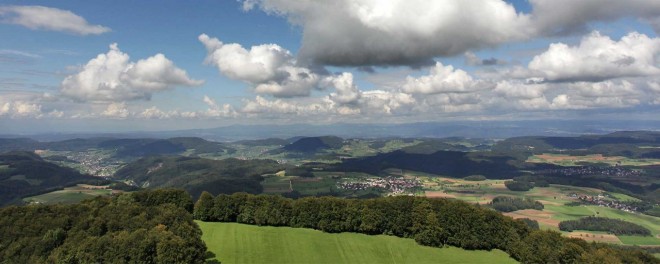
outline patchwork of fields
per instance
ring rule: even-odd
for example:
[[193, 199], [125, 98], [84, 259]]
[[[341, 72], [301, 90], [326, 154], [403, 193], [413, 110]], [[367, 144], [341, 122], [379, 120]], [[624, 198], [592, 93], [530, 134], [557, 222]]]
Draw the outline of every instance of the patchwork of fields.
[[[626, 236], [616, 236], [603, 233], [586, 231], [576, 232], [562, 232], [567, 236], [576, 237], [591, 241], [631, 245], [660, 245], [660, 218], [637, 213], [627, 212], [612, 208], [590, 205], [569, 206], [565, 204], [577, 201], [573, 194], [594, 196], [605, 193], [601, 190], [592, 188], [560, 185], [553, 184], [548, 187], [537, 187], [525, 192], [517, 192], [508, 190], [504, 185], [502, 180], [468, 181], [460, 179], [441, 177], [415, 172], [406, 172], [407, 175], [415, 175], [424, 181], [426, 197], [445, 197], [454, 198], [474, 203], [486, 204], [497, 196], [529, 197], [543, 203], [545, 208], [541, 211], [530, 209], [511, 212], [504, 214], [515, 218], [528, 218], [538, 221], [541, 228], [559, 231], [558, 226], [561, 221], [568, 220], [574, 220], [588, 216], [599, 216], [623, 220], [641, 225], [651, 230], [653, 237]], [[622, 200], [637, 200], [637, 199], [623, 194], [615, 193], [606, 193], [611, 199]]]
[[469, 251], [454, 247], [436, 248], [417, 245], [414, 240], [382, 235], [372, 236], [362, 234], [350, 233], [331, 234], [309, 229], [282, 227], [263, 227], [233, 223], [210, 223], [197, 221], [203, 232], [202, 238], [217, 260], [224, 264], [239, 263], [413, 263], [517, 263], [504, 252], [499, 250], [487, 251]]

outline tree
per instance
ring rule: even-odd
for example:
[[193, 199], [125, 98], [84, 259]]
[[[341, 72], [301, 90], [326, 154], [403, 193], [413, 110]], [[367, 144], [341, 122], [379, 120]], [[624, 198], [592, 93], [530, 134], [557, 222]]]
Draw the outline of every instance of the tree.
[[199, 200], [195, 204], [193, 214], [194, 219], [205, 221], [210, 221], [214, 220], [212, 212], [214, 208], [214, 199], [213, 195], [208, 192], [204, 191], [200, 196]]

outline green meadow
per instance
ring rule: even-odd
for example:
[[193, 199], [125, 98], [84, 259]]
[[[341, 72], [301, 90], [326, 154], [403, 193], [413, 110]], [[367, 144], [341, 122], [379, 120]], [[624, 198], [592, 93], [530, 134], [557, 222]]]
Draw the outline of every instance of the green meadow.
[[264, 227], [232, 223], [213, 223], [197, 221], [203, 232], [202, 238], [217, 260], [224, 264], [239, 263], [411, 263], [517, 263], [504, 252], [499, 250], [487, 251], [470, 251], [453, 247], [435, 248], [418, 245], [414, 240], [382, 235], [373, 236], [354, 233], [332, 234], [310, 229], [283, 227]]

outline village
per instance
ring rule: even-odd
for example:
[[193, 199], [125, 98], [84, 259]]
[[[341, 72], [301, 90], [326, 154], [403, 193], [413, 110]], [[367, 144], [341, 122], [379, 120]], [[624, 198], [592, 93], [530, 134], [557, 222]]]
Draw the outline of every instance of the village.
[[559, 169], [554, 169], [543, 171], [544, 173], [555, 174], [560, 174], [566, 176], [574, 176], [595, 175], [599, 175], [617, 177], [636, 177], [644, 174], [644, 171], [639, 169], [630, 169], [619, 166], [605, 167], [583, 166], [577, 167], [570, 167]]
[[404, 179], [406, 178], [388, 176], [383, 178], [369, 178], [362, 180], [355, 180], [353, 179], [349, 181], [339, 182], [336, 188], [356, 191], [359, 190], [365, 190], [369, 188], [381, 188], [390, 192], [389, 196], [390, 195], [403, 195], [407, 193], [412, 195], [411, 189], [418, 188], [422, 186], [421, 182], [417, 179]]
[[568, 197], [576, 198], [582, 203], [586, 204], [595, 205], [612, 208], [632, 213], [636, 213], [638, 211], [638, 207], [628, 204], [613, 200], [607, 199], [605, 195], [599, 194], [594, 196], [590, 195], [583, 195], [572, 193]]

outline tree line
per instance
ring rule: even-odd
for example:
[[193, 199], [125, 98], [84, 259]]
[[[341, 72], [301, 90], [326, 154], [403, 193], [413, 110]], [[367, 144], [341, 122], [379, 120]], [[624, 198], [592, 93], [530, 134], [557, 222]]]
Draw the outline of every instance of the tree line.
[[625, 250], [599, 244], [589, 244], [583, 240], [562, 237], [559, 232], [535, 230], [521, 220], [514, 220], [490, 209], [456, 200], [401, 196], [358, 200], [332, 197], [307, 197], [295, 200], [273, 195], [255, 195], [244, 193], [236, 193], [231, 195], [221, 194], [216, 197], [205, 191], [194, 205], [193, 218], [204, 221], [231, 222], [269, 226], [284, 226], [315, 229], [333, 233], [342, 232], [354, 232], [366, 234], [382, 234], [414, 239], [419, 244], [428, 246], [441, 247], [447, 245], [468, 249], [490, 250], [497, 249], [505, 251], [515, 259], [525, 263], [594, 263], [598, 262], [651, 263], [660, 263], [658, 259], [639, 250]]
[[530, 209], [541, 210], [545, 209], [543, 204], [528, 197], [522, 198], [517, 197], [501, 196], [497, 196], [488, 204], [494, 209], [501, 212], [511, 212], [519, 210]]
[[629, 235], [650, 236], [652, 231], [640, 225], [633, 223], [621, 220], [602, 217], [596, 217], [591, 216], [573, 220], [561, 221], [559, 225], [560, 230], [570, 232], [574, 230], [603, 231], [618, 235]]
[[183, 190], [158, 190], [123, 194], [113, 198], [99, 197], [73, 205], [32, 205], [18, 207], [14, 206], [0, 209], [0, 263], [204, 263], [206, 247], [201, 238], [201, 231], [185, 208], [192, 209], [192, 198]]

